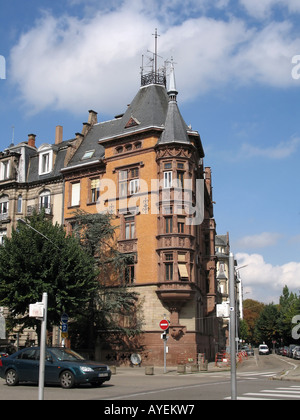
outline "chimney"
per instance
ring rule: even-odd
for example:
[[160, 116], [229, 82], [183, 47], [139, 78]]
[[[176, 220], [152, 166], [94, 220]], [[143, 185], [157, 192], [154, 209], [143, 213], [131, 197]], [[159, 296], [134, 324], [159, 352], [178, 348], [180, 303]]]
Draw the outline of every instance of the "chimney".
[[57, 145], [61, 143], [63, 139], [63, 127], [59, 125], [57, 127], [56, 125], [55, 138], [55, 144]]
[[34, 134], [28, 134], [28, 146], [35, 148], [36, 147], [35, 144], [36, 135]]
[[89, 112], [89, 116], [88, 121], [89, 124], [93, 125], [97, 124], [98, 120], [97, 119], [97, 112], [92, 110], [87, 111]]
[[91, 124], [86, 122], [85, 123], [84, 121], [82, 130], [81, 134], [84, 136], [88, 133], [91, 127]]

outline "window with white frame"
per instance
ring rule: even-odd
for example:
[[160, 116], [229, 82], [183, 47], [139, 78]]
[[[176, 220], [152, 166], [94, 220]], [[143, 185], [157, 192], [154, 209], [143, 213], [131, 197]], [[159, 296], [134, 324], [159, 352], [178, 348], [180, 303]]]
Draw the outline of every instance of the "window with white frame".
[[4, 180], [9, 179], [9, 173], [10, 165], [10, 161], [8, 160], [6, 161], [2, 161], [1, 164], [1, 180]]
[[171, 188], [172, 186], [172, 171], [165, 171], [164, 174], [164, 188]]
[[119, 197], [126, 197], [129, 195], [127, 194], [132, 195], [138, 193], [140, 189], [139, 170], [139, 168], [129, 168], [131, 169], [121, 170], [119, 172]]
[[45, 211], [48, 215], [50, 213], [51, 205], [50, 192], [49, 190], [45, 190], [40, 194], [39, 199], [39, 208], [41, 209], [45, 209]]
[[22, 195], [19, 195], [17, 201], [17, 213], [21, 213], [22, 211]]
[[49, 146], [47, 147], [43, 147], [39, 153], [39, 175], [41, 175], [49, 173], [52, 171], [53, 155], [53, 150], [48, 148], [50, 147]]
[[79, 206], [80, 202], [80, 182], [76, 182], [78, 183], [72, 183], [71, 186], [71, 206]]
[[0, 199], [0, 217], [6, 216], [8, 214], [9, 202], [9, 197], [7, 195], [3, 195]]

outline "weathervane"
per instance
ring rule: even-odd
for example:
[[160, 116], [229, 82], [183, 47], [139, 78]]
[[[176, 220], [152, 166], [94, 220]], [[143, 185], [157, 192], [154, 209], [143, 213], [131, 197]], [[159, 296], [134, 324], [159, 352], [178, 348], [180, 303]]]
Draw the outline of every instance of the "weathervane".
[[158, 35], [157, 28], [155, 28], [155, 34], [151, 34], [155, 37], [155, 49], [154, 54], [152, 51], [148, 50], [146, 51], [151, 53], [153, 57], [147, 57], [150, 61], [152, 69], [151, 72], [144, 74], [144, 55], [142, 56], [141, 79], [141, 85], [143, 86], [151, 84], [161, 84], [166, 86], [166, 82], [165, 67], [161, 68], [163, 69], [158, 69], [158, 57], [163, 58], [158, 55], [158, 44], [157, 40], [160, 35]]

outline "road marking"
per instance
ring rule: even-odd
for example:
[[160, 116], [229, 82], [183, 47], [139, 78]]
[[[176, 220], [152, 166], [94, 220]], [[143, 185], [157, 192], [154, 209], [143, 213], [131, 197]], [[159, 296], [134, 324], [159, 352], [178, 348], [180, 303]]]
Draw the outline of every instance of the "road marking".
[[[263, 398], [255, 397], [257, 398], [252, 397], [240, 396], [242, 397], [237, 397], [237, 400], [277, 400], [273, 398]], [[231, 400], [231, 397], [226, 397], [225, 400]]]
[[[256, 392], [248, 392], [241, 395], [236, 398], [239, 400], [267, 400], [272, 399], [270, 400], [287, 399], [300, 399], [300, 386], [292, 386], [290, 387], [281, 387], [274, 389], [264, 389], [260, 391]], [[231, 399], [231, 397], [226, 397], [225, 400]], [[271, 398], [265, 398], [267, 397], [273, 397]]]
[[105, 400], [112, 400], [129, 399], [135, 397], [144, 395], [155, 394], [165, 392], [169, 392], [188, 389], [195, 388], [200, 387], [198, 388], [205, 387], [215, 385], [223, 385], [228, 383], [230, 383], [226, 381], [222, 381], [220, 382], [204, 383], [200, 384], [181, 386], [177, 387], [173, 387], [148, 391], [140, 392], [124, 395], [117, 396], [109, 398], [105, 398]]
[[300, 395], [285, 394], [281, 393], [276, 393], [276, 391], [274, 391], [269, 392], [251, 393], [246, 393], [242, 395], [249, 396], [260, 396], [258, 397], [264, 396], [268, 396], [280, 398], [291, 398], [300, 399]]
[[273, 375], [276, 373], [274, 372], [261, 372], [258, 371], [254, 372], [247, 372], [239, 373], [236, 375], [241, 376], [258, 376], [256, 375], [263, 376]]

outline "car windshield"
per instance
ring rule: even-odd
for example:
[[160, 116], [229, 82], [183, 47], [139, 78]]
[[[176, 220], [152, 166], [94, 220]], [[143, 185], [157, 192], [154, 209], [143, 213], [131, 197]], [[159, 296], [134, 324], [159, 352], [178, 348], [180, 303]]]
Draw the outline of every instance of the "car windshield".
[[51, 348], [50, 350], [59, 361], [75, 361], [84, 360], [84, 358], [82, 356], [75, 352], [69, 349], [61, 348]]
[[267, 349], [268, 348], [267, 345], [261, 345], [260, 348], [263, 349]]

